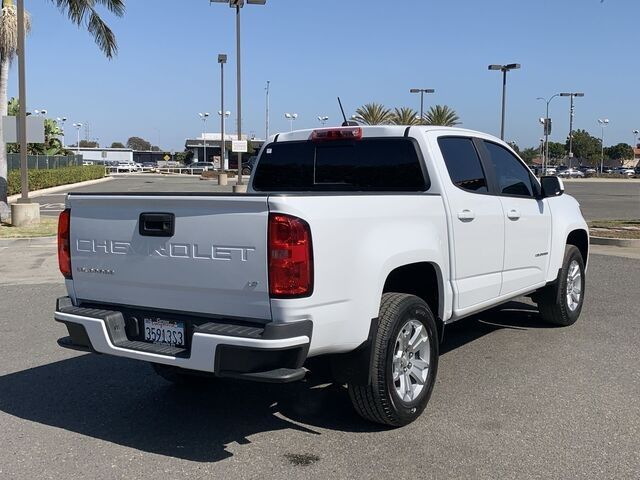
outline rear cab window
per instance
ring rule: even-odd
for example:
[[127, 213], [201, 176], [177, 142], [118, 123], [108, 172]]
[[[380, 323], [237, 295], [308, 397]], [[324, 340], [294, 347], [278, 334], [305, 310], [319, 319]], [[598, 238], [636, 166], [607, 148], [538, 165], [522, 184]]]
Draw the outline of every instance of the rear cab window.
[[369, 191], [418, 192], [428, 190], [430, 185], [418, 147], [412, 138], [383, 137], [365, 138], [359, 140], [314, 142], [310, 141], [300, 141], [272, 143], [264, 148], [258, 161], [253, 179], [253, 190], [258, 191]]

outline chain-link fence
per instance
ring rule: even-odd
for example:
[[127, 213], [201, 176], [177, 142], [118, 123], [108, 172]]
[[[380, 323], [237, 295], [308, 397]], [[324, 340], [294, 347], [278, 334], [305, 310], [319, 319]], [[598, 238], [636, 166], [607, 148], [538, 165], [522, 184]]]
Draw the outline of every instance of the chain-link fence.
[[[32, 155], [28, 155], [28, 169], [53, 169], [72, 166], [82, 165], [82, 155], [58, 156]], [[8, 164], [8, 170], [20, 170], [20, 159], [19, 154], [7, 154]]]

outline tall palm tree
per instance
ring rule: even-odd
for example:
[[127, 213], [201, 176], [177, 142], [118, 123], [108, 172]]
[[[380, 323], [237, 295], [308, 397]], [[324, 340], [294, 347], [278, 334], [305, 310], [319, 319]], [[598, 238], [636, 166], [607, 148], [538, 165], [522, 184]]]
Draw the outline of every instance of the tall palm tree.
[[[110, 59], [117, 53], [117, 45], [114, 33], [102, 19], [96, 9], [97, 5], [105, 8], [120, 18], [124, 14], [125, 10], [124, 0], [50, 0], [62, 13], [67, 15], [71, 22], [79, 26], [84, 25], [102, 52]], [[7, 112], [7, 90], [9, 67], [16, 54], [17, 46], [17, 10], [13, 0], [2, 0], [2, 8], [0, 22], [0, 115], [5, 116]], [[0, 218], [7, 217], [7, 167], [6, 146], [2, 139], [2, 126], [0, 122]], [[25, 30], [28, 31], [30, 27], [29, 15], [25, 11]]]
[[425, 115], [424, 120], [427, 125], [452, 126], [460, 124], [460, 119], [454, 110], [450, 107], [446, 105], [436, 105], [431, 107]]
[[405, 107], [400, 108], [395, 108], [393, 114], [392, 123], [396, 125], [417, 125], [421, 123], [420, 118], [416, 111], [411, 108]]
[[379, 125], [390, 124], [393, 118], [392, 112], [382, 104], [374, 103], [369, 103], [357, 109], [354, 118], [358, 123], [365, 125]]

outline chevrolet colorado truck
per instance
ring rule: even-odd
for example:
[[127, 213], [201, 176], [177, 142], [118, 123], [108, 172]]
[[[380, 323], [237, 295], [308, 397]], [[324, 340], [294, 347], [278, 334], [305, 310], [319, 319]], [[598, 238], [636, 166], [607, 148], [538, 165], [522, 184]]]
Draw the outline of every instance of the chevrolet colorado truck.
[[60, 269], [66, 280], [68, 295], [57, 300], [55, 319], [67, 326], [68, 335], [57, 342], [64, 347], [150, 362], [158, 374], [173, 382], [185, 381], [195, 374], [269, 382], [292, 382], [306, 376], [305, 362], [315, 356], [328, 360], [334, 380], [347, 385], [355, 409], [367, 420], [393, 426], [406, 425], [422, 413], [432, 392], [438, 367], [439, 345], [447, 324], [526, 294], [537, 303], [542, 320], [565, 327], [576, 322], [584, 301], [589, 232], [576, 200], [564, 193], [562, 181], [556, 177], [537, 179], [507, 144], [489, 135], [465, 129], [421, 126], [349, 126], [290, 132], [273, 136], [260, 152], [246, 194], [160, 193], [69, 194], [59, 222], [58, 247]]

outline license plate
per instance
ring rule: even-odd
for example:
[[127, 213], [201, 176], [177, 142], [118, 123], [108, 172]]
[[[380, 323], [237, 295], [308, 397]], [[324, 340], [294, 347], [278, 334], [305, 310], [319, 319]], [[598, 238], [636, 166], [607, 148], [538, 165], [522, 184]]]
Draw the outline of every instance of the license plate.
[[184, 323], [180, 322], [158, 319], [144, 318], [144, 340], [150, 342], [160, 344], [171, 345], [181, 347], [185, 345]]

